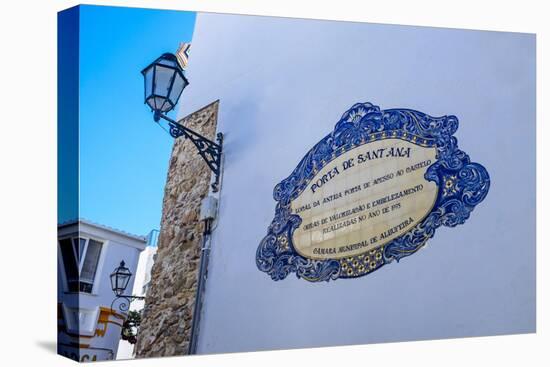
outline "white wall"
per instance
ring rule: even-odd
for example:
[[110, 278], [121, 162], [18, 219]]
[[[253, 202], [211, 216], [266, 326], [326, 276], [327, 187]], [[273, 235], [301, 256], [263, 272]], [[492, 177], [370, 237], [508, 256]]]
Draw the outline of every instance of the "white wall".
[[[191, 83], [180, 100], [181, 117], [217, 99], [221, 99], [218, 130], [224, 133], [225, 165], [220, 204], [220, 219], [214, 233], [198, 349], [199, 353], [230, 352], [528, 332], [535, 331], [535, 39], [534, 35], [270, 18], [208, 14], [198, 14], [187, 75]], [[276, 283], [255, 267], [255, 252], [274, 214], [273, 186], [288, 176], [305, 153], [333, 128], [340, 116], [355, 103], [368, 101], [385, 108], [413, 108], [435, 116], [453, 114], [460, 119], [459, 147], [488, 169], [492, 187], [486, 199], [475, 209], [467, 223], [455, 228], [439, 228], [424, 250], [362, 278], [315, 284], [291, 276]]]

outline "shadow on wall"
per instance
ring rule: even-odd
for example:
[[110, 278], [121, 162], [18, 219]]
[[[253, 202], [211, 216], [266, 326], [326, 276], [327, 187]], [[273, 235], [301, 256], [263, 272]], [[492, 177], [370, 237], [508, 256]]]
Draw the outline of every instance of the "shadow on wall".
[[[232, 121], [240, 126], [237, 127], [231, 126], [231, 133], [224, 136], [224, 145], [231, 148], [224, 150], [225, 157], [224, 162], [226, 170], [234, 163], [245, 157], [249, 156], [243, 152], [251, 149], [258, 143], [258, 125], [263, 122], [259, 119], [258, 106], [250, 101], [256, 100], [251, 96], [240, 99], [238, 104], [228, 106], [223, 118], [227, 121]], [[223, 101], [220, 110], [224, 110]], [[219, 117], [218, 124], [223, 123]], [[220, 131], [225, 134], [225, 130], [218, 130]]]
[[48, 352], [51, 353], [57, 354], [57, 343], [54, 341], [49, 341], [39, 340], [41, 341], [36, 341], [35, 344], [39, 347]]

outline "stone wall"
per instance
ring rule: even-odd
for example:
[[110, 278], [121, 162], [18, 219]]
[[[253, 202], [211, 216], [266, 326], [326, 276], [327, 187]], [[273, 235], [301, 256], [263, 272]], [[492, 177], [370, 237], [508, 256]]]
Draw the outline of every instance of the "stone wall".
[[[175, 141], [170, 161], [165, 189], [158, 250], [152, 270], [151, 285], [146, 297], [142, 321], [135, 349], [137, 358], [181, 355], [188, 353], [200, 258], [203, 224], [199, 219], [201, 201], [208, 193], [211, 174], [210, 170], [192, 143], [182, 137]], [[219, 101], [215, 102], [185, 117], [180, 123], [213, 140], [215, 135]]]

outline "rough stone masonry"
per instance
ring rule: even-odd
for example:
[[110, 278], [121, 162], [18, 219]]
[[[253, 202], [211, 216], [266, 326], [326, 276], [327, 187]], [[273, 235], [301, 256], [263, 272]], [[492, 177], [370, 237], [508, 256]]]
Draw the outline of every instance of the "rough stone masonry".
[[[151, 285], [146, 297], [142, 317], [142, 321], [135, 348], [137, 358], [182, 355], [188, 353], [200, 258], [203, 224], [199, 219], [201, 201], [208, 194], [211, 172], [191, 141], [186, 140], [182, 137], [175, 140], [171, 156], [165, 189], [158, 249], [151, 276]], [[182, 119], [179, 123], [214, 141], [219, 101], [215, 101]]]

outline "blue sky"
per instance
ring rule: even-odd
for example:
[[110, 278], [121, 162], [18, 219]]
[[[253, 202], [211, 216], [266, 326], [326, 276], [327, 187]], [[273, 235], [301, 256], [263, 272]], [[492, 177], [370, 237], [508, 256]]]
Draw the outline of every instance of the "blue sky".
[[[80, 12], [80, 217], [137, 234], [143, 234], [160, 227], [163, 193], [173, 139], [153, 122], [152, 114], [143, 102], [143, 78], [140, 71], [164, 52], [175, 52], [180, 42], [191, 42], [195, 20], [194, 12], [91, 6], [82, 6]], [[70, 213], [64, 213], [60, 205], [59, 221], [70, 220]]]

